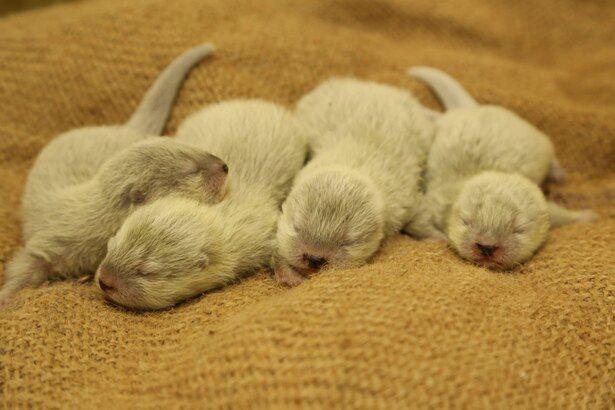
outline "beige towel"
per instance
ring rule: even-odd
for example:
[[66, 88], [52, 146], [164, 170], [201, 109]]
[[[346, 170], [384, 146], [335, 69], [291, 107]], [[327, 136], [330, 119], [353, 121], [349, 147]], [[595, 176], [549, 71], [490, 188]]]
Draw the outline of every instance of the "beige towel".
[[552, 232], [546, 244], [530, 262], [513, 273], [496, 273], [465, 263], [442, 245], [396, 236], [385, 245], [372, 264], [356, 270], [325, 273], [292, 290], [279, 287], [266, 272], [163, 312], [137, 314], [106, 305], [92, 284], [56, 283], [20, 293], [8, 308], [0, 312], [0, 406], [165, 406], [176, 405], [223, 407], [325, 407], [392, 408], [454, 405], [470, 407], [605, 408], [612, 406], [615, 368], [613, 349], [615, 245], [615, 3], [595, 0], [522, 2], [402, 0], [317, 1], [159, 0], [94, 0], [0, 19], [0, 257], [6, 262], [20, 241], [19, 200], [28, 170], [40, 149], [58, 133], [83, 125], [118, 123], [126, 120], [160, 70], [187, 47], [210, 40], [219, 47], [215, 57], [194, 70], [183, 89], [167, 130], [172, 134], [181, 120], [202, 105], [235, 97], [262, 97], [291, 106], [300, 96], [331, 75], [349, 75], [390, 83], [413, 91], [426, 105], [437, 107], [436, 100], [423, 85], [404, 76], [407, 67], [419, 64], [442, 68], [457, 78], [480, 102], [500, 104], [514, 110], [552, 137], [559, 157], [570, 176], [568, 184], [554, 189], [550, 196], [572, 207], [597, 209], [602, 218], [598, 223], [565, 227]]

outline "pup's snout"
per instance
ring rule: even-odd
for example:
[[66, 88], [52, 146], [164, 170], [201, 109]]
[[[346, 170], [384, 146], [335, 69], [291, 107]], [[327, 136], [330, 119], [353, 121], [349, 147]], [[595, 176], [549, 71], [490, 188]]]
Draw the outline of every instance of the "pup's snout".
[[326, 259], [322, 257], [313, 256], [306, 253], [307, 254], [303, 254], [303, 260], [307, 263], [310, 268], [315, 269], [319, 269], [328, 262], [327, 261]]
[[492, 245], [485, 245], [478, 243], [475, 244], [481, 254], [488, 257], [492, 256], [497, 249], [499, 247]]
[[116, 289], [117, 285], [116, 281], [115, 276], [111, 274], [103, 267], [101, 267], [99, 272], [98, 283], [101, 290], [106, 293], [111, 293]]

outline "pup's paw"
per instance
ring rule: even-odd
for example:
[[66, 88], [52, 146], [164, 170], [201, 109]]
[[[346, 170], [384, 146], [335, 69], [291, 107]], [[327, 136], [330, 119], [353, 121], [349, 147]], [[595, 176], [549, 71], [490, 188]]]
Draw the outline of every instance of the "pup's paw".
[[291, 287], [297, 286], [306, 280], [306, 278], [294, 269], [286, 264], [279, 264], [275, 267], [274, 276], [278, 283]]
[[589, 222], [597, 220], [599, 216], [595, 211], [591, 210], [582, 210], [584, 211], [579, 211], [578, 216], [578, 221], [581, 222]]

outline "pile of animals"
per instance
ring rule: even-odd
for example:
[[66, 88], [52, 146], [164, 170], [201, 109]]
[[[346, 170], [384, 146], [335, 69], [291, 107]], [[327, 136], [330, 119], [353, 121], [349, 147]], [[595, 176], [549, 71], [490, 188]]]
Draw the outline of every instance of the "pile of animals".
[[443, 114], [423, 107], [408, 91], [382, 84], [348, 78], [330, 78], [299, 100], [294, 111], [263, 100], [233, 100], [210, 105], [184, 120], [174, 138], [160, 136], [181, 84], [193, 66], [214, 52], [211, 43], [192, 48], [172, 62], [158, 77], [129, 121], [123, 125], [82, 128], [60, 135], [43, 149], [30, 172], [23, 196], [23, 245], [8, 263], [0, 303], [5, 305], [20, 288], [37, 286], [48, 280], [92, 276], [107, 300], [134, 309], [161, 309], [233, 281], [263, 267], [272, 266], [277, 281], [293, 287], [323, 268], [355, 267], [367, 263], [387, 236], [403, 231], [418, 239], [445, 239], [462, 258], [491, 269], [509, 269], [528, 260], [545, 241], [549, 230], [564, 224], [596, 219], [594, 211], [570, 211], [546, 199], [539, 186], [546, 182], [563, 183], [564, 175], [549, 138], [518, 116], [502, 107], [478, 104], [453, 78], [438, 70], [421, 66], [410, 70], [410, 74], [431, 86], [447, 110]]

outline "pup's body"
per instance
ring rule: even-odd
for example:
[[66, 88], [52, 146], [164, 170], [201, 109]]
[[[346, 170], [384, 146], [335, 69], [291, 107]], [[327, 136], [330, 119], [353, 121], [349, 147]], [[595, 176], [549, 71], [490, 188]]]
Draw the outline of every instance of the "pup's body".
[[[479, 105], [467, 91], [455, 80], [442, 71], [427, 67], [415, 67], [409, 71], [410, 75], [423, 81], [432, 87], [447, 111], [436, 118], [438, 125], [434, 142], [438, 142], [438, 136], [442, 135], [446, 136], [438, 147], [434, 144], [434, 149], [430, 156], [439, 155], [435, 162], [450, 157], [448, 150], [462, 150], [464, 155], [463, 162], [451, 164], [452, 172], [460, 171], [465, 174], [474, 173], [480, 170], [490, 169], [506, 172], [518, 172], [539, 185], [547, 179], [553, 182], [560, 183], [564, 181], [565, 174], [556, 157], [552, 142], [545, 134], [513, 112], [502, 107], [491, 105]], [[456, 157], [448, 161], [459, 161]]]
[[548, 203], [537, 186], [546, 180], [562, 182], [564, 174], [555, 156], [553, 146], [548, 137], [512, 112], [498, 106], [481, 106], [453, 79], [444, 73], [431, 68], [414, 68], [409, 73], [426, 82], [435, 89], [437, 95], [449, 111], [435, 118], [436, 131], [426, 168], [426, 190], [427, 202], [433, 223], [437, 229], [445, 233], [453, 247], [464, 257], [489, 267], [508, 268], [529, 259], [546, 238], [548, 229], [566, 223], [593, 219], [596, 215], [590, 211], [569, 211], [553, 203]]
[[[332, 79], [322, 84], [298, 102], [296, 113], [308, 126], [313, 158], [299, 174], [285, 203], [277, 234], [278, 252], [275, 263], [276, 277], [282, 284], [295, 285], [303, 280], [302, 271], [316, 270], [324, 265], [345, 266], [360, 265], [373, 255], [384, 237], [399, 231], [408, 220], [415, 220], [422, 203], [422, 195], [420, 191], [421, 175], [433, 134], [433, 125], [415, 99], [408, 92], [385, 85], [349, 79]], [[430, 235], [420, 229], [421, 223], [416, 223], [418, 234]]]
[[[0, 304], [5, 303], [16, 291], [25, 286], [36, 286], [48, 279], [72, 277], [93, 273], [104, 256], [106, 243], [135, 206], [172, 192], [207, 201], [217, 197], [224, 183], [223, 162], [205, 151], [165, 138], [148, 136], [161, 133], [178, 90], [189, 70], [197, 63], [212, 52], [212, 45], [202, 45], [187, 52], [172, 62], [159, 76], [131, 118], [125, 125], [82, 128], [68, 132], [56, 138], [41, 151], [28, 177], [22, 201], [23, 235], [25, 246], [18, 250], [7, 266], [6, 279], [0, 295]], [[195, 171], [201, 167], [207, 175], [199, 176]]]
[[165, 198], [143, 207], [130, 216], [109, 244], [109, 250], [96, 275], [96, 279], [108, 298], [124, 306], [142, 309], [164, 308], [213, 288], [219, 287], [268, 264], [273, 251], [275, 230], [281, 203], [289, 190], [292, 180], [304, 163], [306, 152], [306, 141], [303, 130], [286, 109], [276, 105], [261, 101], [230, 101], [211, 106], [189, 117], [179, 128], [177, 139], [206, 149], [225, 159], [230, 170], [228, 195], [221, 203], [209, 206], [181, 198]]
[[507, 110], [494, 106], [458, 108], [449, 111], [436, 120], [437, 127], [427, 163], [426, 186], [428, 197], [439, 199], [431, 202], [432, 210], [437, 217], [437, 227], [443, 230], [443, 224], [449, 202], [441, 199], [456, 197], [464, 181], [480, 172], [487, 170], [520, 174], [539, 185], [546, 179], [554, 159], [553, 146], [546, 136]]

